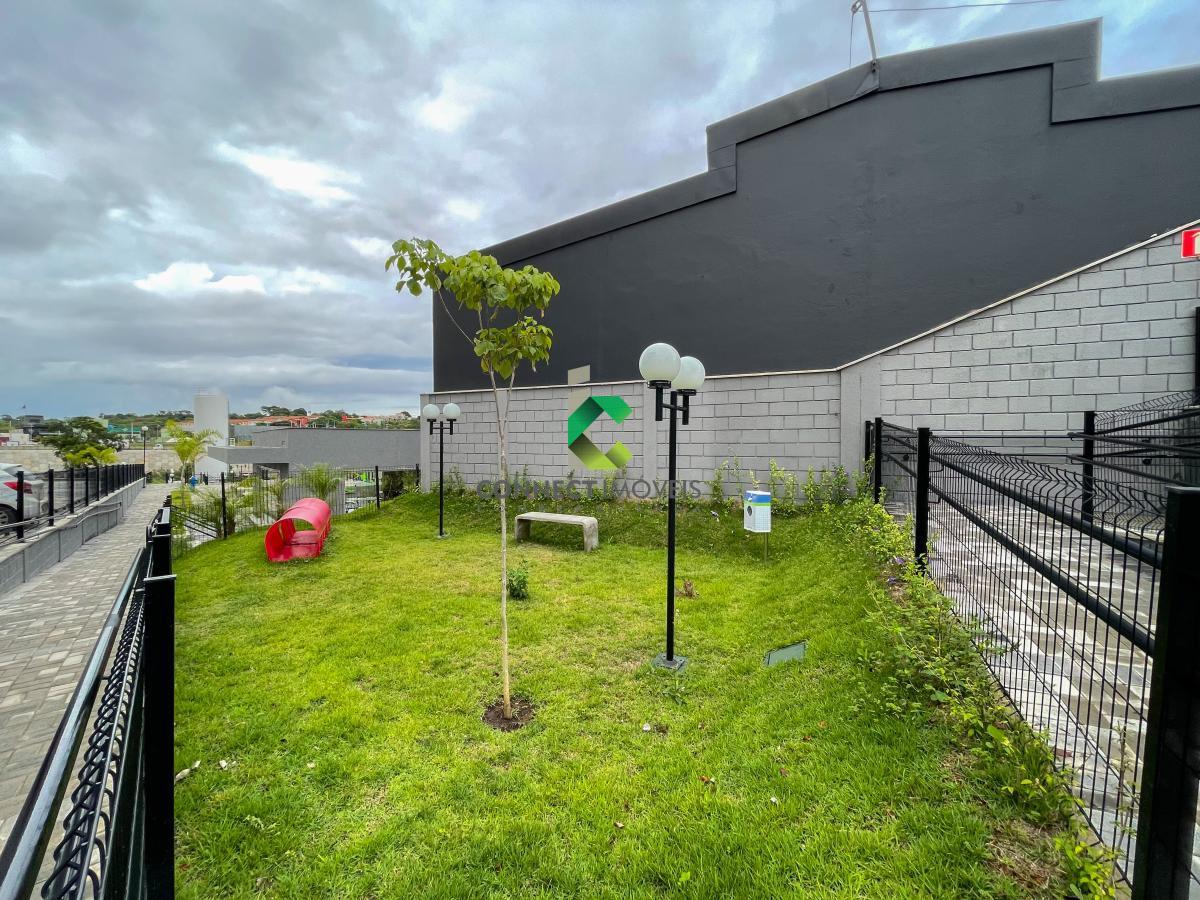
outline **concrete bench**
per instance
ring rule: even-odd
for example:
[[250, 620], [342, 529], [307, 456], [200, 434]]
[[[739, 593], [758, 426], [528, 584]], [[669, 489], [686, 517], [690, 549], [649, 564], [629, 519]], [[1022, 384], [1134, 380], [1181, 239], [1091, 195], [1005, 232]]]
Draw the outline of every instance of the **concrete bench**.
[[537, 512], [520, 513], [516, 518], [516, 541], [528, 540], [530, 536], [530, 527], [533, 522], [540, 522], [581, 527], [583, 531], [584, 547], [585, 552], [597, 549], [599, 545], [598, 521], [595, 517], [587, 516]]

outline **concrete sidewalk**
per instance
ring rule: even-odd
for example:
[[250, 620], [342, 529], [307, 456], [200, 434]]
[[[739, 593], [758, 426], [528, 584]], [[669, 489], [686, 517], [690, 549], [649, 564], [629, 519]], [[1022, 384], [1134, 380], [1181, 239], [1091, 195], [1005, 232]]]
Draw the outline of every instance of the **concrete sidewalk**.
[[89, 541], [67, 558], [0, 598], [0, 845], [6, 841], [97, 637], [99, 627], [110, 610], [136, 552], [145, 540], [145, 528], [168, 494], [168, 485], [152, 484], [143, 489], [130, 506], [124, 522]]

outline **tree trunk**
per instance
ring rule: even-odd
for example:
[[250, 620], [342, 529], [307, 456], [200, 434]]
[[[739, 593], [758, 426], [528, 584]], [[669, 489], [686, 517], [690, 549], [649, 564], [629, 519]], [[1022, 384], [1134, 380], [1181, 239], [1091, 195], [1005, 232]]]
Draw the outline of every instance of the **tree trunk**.
[[512, 719], [510, 682], [507, 607], [508, 591], [507, 568], [507, 497], [508, 483], [506, 430], [508, 407], [506, 403], [502, 414], [499, 394], [494, 374], [490, 374], [496, 407], [498, 434], [498, 461], [500, 485], [499, 502], [501, 533], [501, 605], [500, 609], [501, 631], [501, 662], [503, 709], [503, 718]]

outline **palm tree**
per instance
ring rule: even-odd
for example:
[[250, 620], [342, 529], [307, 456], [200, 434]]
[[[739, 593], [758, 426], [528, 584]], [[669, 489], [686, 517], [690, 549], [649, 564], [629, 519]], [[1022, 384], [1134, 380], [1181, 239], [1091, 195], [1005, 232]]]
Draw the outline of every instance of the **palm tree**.
[[206, 454], [208, 445], [218, 437], [217, 431], [211, 429], [195, 432], [187, 431], [174, 420], [168, 420], [165, 424], [163, 429], [170, 439], [174, 441], [173, 448], [180, 460], [182, 476], [185, 481], [194, 471], [195, 464], [200, 457]]
[[337, 472], [327, 464], [317, 464], [304, 470], [299, 479], [300, 483], [305, 490], [313, 496], [329, 503], [332, 495], [336, 492], [341, 482]]

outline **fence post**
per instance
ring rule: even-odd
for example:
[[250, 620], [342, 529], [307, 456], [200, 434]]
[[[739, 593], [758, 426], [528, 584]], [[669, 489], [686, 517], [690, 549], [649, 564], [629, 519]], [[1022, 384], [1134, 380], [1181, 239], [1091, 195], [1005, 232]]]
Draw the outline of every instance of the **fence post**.
[[1095, 410], [1084, 411], [1084, 418], [1082, 454], [1083, 460], [1082, 471], [1081, 516], [1084, 522], [1091, 525], [1094, 515], [1094, 474], [1092, 461], [1094, 457], [1094, 441], [1092, 437], [1095, 432]]
[[864, 444], [863, 455], [864, 464], [871, 456], [873, 447], [872, 428], [872, 421], [868, 419], [864, 421]]
[[146, 895], [150, 897], [174, 898], [174, 691], [175, 576], [171, 571], [171, 539], [170, 506], [166, 501], [163, 513], [154, 525], [151, 539], [151, 566], [144, 583], [145, 723], [145, 857]]
[[226, 475], [223, 470], [220, 474], [221, 506], [221, 536], [224, 540], [229, 535], [226, 489]]
[[873, 495], [875, 504], [880, 501], [882, 484], [882, 441], [883, 421], [881, 417], [877, 417], [874, 421], [873, 430]]
[[1200, 746], [1200, 705], [1194, 701], [1195, 686], [1200, 678], [1200, 656], [1194, 651], [1200, 638], [1200, 606], [1195, 601], [1200, 591], [1200, 562], [1195, 551], [1200, 544], [1200, 488], [1171, 488], [1168, 497], [1147, 724], [1147, 731], [1135, 855], [1133, 897], [1137, 900], [1189, 897], [1199, 773], [1194, 759]]
[[928, 542], [928, 527], [929, 511], [928, 506], [930, 459], [930, 428], [919, 426], [917, 444], [917, 462], [915, 492], [915, 526], [914, 559], [919, 570], [923, 572], [927, 572]]
[[47, 472], [48, 500], [48, 524], [53, 527], [55, 523], [55, 470], [51, 467]]
[[419, 491], [420, 488], [421, 472], [419, 464], [414, 467], [415, 479], [415, 489]]
[[68, 510], [69, 514], [73, 515], [75, 511], [75, 467], [69, 465], [67, 470], [68, 478]]
[[23, 523], [25, 519], [25, 497], [24, 492], [25, 480], [25, 474], [23, 470], [18, 470], [16, 474], [17, 493], [16, 502], [16, 514], [17, 522], [16, 535], [18, 541], [24, 541], [24, 528]]

